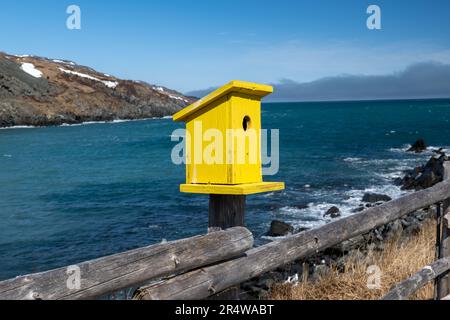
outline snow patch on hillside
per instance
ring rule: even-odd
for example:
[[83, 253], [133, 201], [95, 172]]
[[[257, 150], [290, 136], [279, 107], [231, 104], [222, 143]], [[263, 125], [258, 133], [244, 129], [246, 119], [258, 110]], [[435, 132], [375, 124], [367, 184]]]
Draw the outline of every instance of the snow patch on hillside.
[[153, 89], [161, 92], [165, 92], [165, 91], [163, 87], [153, 87]]
[[188, 100], [181, 97], [173, 96], [174, 95], [169, 95], [170, 98], [173, 99], [182, 101], [187, 102], [188, 102]]
[[162, 87], [158, 86], [153, 86], [152, 89], [160, 92], [172, 99], [177, 100], [183, 101], [185, 102], [189, 102], [188, 100], [183, 98], [183, 97], [176, 96], [171, 94]]
[[102, 83], [106, 86], [110, 88], [116, 88], [119, 82], [101, 80], [92, 76], [85, 74], [69, 70], [61, 68], [59, 68], [59, 70], [65, 73], [75, 75], [80, 77], [89, 79], [95, 81], [101, 82]]
[[21, 69], [28, 74], [36, 78], [41, 78], [43, 74], [42, 72], [35, 68], [35, 66], [31, 63], [24, 63], [21, 65]]

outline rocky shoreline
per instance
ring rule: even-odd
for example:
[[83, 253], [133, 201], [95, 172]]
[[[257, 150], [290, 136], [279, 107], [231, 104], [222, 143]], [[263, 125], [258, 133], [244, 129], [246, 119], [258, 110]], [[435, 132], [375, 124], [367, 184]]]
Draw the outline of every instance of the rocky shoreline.
[[[345, 265], [345, 260], [348, 255], [357, 252], [364, 255], [371, 251], [383, 251], [386, 242], [396, 237], [407, 237], [418, 234], [424, 225], [436, 216], [433, 208], [426, 208], [372, 230], [366, 234], [355, 237], [308, 258], [300, 260], [278, 268], [273, 271], [241, 284], [243, 298], [254, 299], [263, 299], [268, 297], [271, 288], [274, 284], [287, 282], [294, 283], [305, 277], [314, 280], [319, 276], [330, 271], [331, 266], [336, 266], [343, 269]], [[449, 160], [443, 149], [433, 150], [434, 154], [427, 163], [404, 172], [404, 177], [397, 179], [392, 183], [400, 186], [402, 190], [419, 190], [428, 188], [442, 181], [444, 171], [443, 162]], [[389, 196], [381, 194], [366, 193], [361, 200], [361, 204], [353, 209], [354, 213], [361, 212], [367, 208], [380, 205], [391, 200]], [[293, 226], [282, 221], [273, 220], [267, 235], [273, 237], [278, 237], [305, 231], [306, 229], [294, 230]], [[420, 138], [407, 152], [419, 153], [428, 150], [424, 141]], [[323, 215], [335, 219], [341, 216], [339, 208], [332, 206]]]
[[193, 97], [188, 97], [176, 91], [161, 86], [153, 85], [140, 81], [124, 80], [66, 60], [54, 60], [42, 57], [9, 55], [0, 52], [0, 127], [27, 126], [53, 126], [65, 124], [78, 124], [86, 122], [95, 122], [121, 120], [132, 120], [170, 116], [197, 100]]

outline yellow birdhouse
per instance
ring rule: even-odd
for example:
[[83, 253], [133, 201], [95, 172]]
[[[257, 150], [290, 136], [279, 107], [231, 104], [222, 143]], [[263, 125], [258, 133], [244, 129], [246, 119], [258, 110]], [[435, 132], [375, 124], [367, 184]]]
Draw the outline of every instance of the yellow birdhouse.
[[284, 183], [274, 182], [263, 182], [262, 175], [261, 152], [261, 99], [274, 91], [271, 86], [239, 81], [232, 81], [174, 115], [173, 120], [186, 122], [186, 183], [180, 186], [181, 191], [189, 193], [235, 195], [245, 195], [284, 189]]

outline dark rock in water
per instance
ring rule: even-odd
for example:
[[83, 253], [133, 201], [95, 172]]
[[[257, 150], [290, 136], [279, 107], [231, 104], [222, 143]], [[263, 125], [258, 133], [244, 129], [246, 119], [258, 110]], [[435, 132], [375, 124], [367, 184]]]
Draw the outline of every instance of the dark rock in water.
[[273, 237], [285, 236], [294, 232], [294, 227], [291, 225], [281, 221], [275, 220], [274, 219], [271, 223], [270, 229], [267, 235]]
[[417, 167], [412, 170], [407, 171], [405, 177], [401, 181], [401, 185], [403, 190], [419, 190], [428, 188], [433, 186], [443, 180], [444, 170], [443, 163], [449, 158], [443, 153], [439, 158], [431, 157], [429, 161], [423, 166]]
[[306, 204], [295, 204], [291, 207], [295, 207], [294, 208], [299, 210], [303, 210], [308, 208], [308, 205]]
[[352, 213], [358, 213], [364, 211], [366, 209], [364, 205], [360, 205], [360, 206], [352, 210]]
[[295, 234], [299, 233], [309, 230], [309, 228], [305, 227], [298, 227], [300, 228], [296, 229], [294, 233], [297, 233]]
[[406, 151], [410, 152], [421, 153], [427, 149], [426, 142], [425, 143], [424, 139], [419, 139], [413, 144], [411, 148]]
[[439, 155], [445, 155], [445, 153], [444, 148], [440, 148], [436, 150], [433, 150], [433, 152]]
[[336, 218], [341, 216], [340, 211], [340, 209], [335, 206], [334, 206], [327, 210], [327, 211], [324, 215], [324, 217], [329, 216], [332, 218]]
[[367, 193], [365, 194], [364, 195], [362, 201], [368, 203], [387, 202], [392, 200], [392, 198], [386, 195], [373, 193]]

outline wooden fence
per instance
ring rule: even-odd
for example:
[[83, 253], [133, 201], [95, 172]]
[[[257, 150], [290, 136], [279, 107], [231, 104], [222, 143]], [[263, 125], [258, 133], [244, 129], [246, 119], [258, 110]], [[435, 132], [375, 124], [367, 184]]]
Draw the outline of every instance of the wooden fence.
[[441, 246], [438, 251], [438, 261], [396, 286], [384, 299], [405, 299], [427, 283], [438, 279], [440, 291], [438, 297], [442, 299], [449, 294], [449, 277], [450, 265], [449, 242], [450, 165], [446, 163], [446, 180], [428, 189], [416, 192], [348, 217], [332, 222], [321, 227], [290, 236], [253, 249], [253, 238], [251, 232], [242, 227], [236, 227], [221, 231], [212, 232], [206, 235], [152, 246], [110, 256], [51, 271], [24, 276], [0, 282], [0, 299], [94, 299], [125, 288], [142, 286], [137, 290], [136, 299], [204, 299], [281, 266], [306, 257], [362, 234], [421, 209], [435, 205], [443, 209], [438, 216]]

